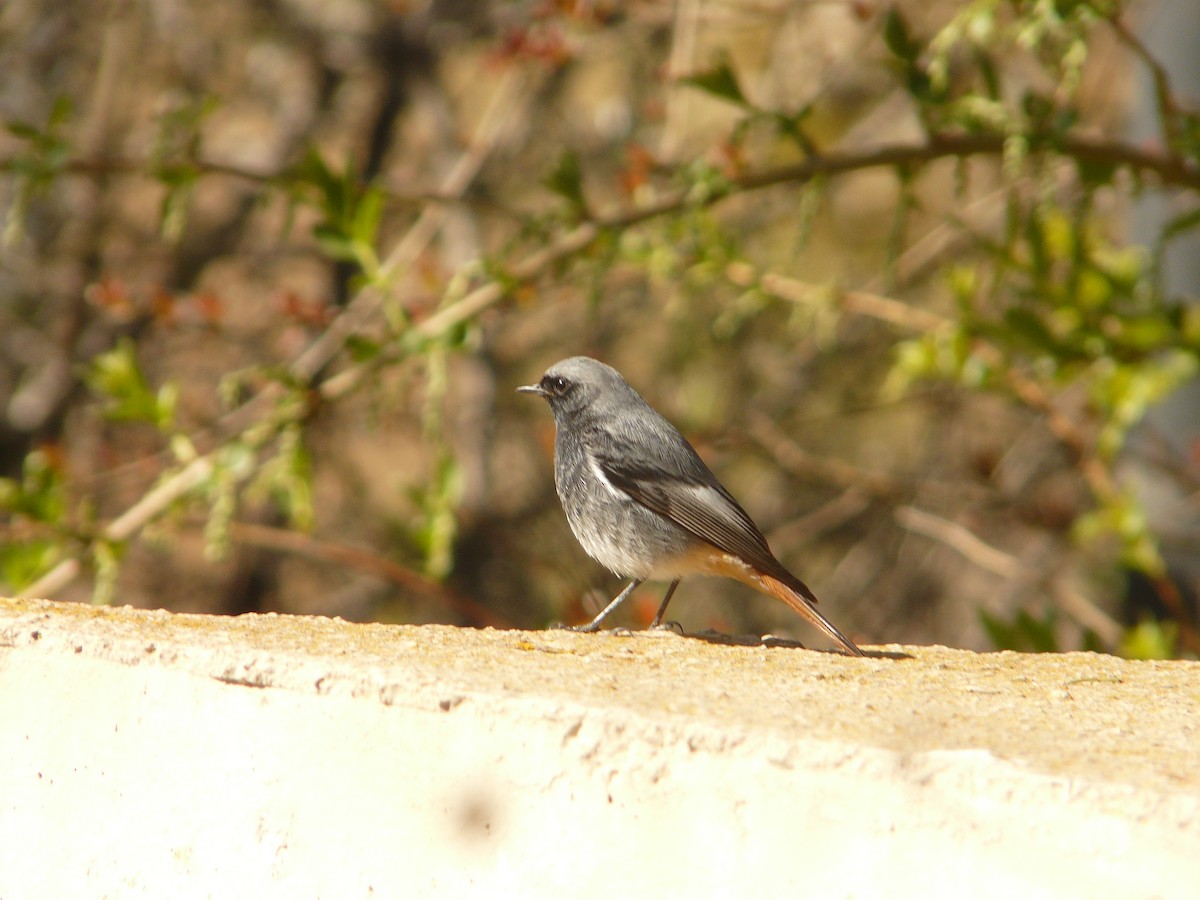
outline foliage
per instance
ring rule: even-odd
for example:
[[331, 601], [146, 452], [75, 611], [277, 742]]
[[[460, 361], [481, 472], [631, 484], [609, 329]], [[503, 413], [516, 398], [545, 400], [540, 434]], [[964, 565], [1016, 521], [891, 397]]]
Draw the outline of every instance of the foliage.
[[[1174, 94], [1161, 69], [1129, 29], [1129, 10], [1119, 2], [978, 0], [929, 15], [852, 5], [887, 96], [899, 96], [917, 137], [891, 143], [839, 142], [854, 123], [838, 122], [822, 89], [771, 94], [732, 41], [677, 78], [668, 99], [688, 95], [721, 123], [685, 151], [659, 160], [636, 141], [672, 122], [631, 124], [623, 168], [613, 172], [611, 147], [573, 141], [560, 111], [531, 126], [508, 182], [487, 167], [492, 151], [518, 141], [501, 128], [522, 119], [516, 84], [539, 83], [543, 98], [568, 85], [590, 42], [643, 24], [554, 6], [526, 14], [519, 28], [490, 32], [482, 82], [497, 106], [476, 121], [476, 131], [439, 189], [399, 192], [382, 153], [332, 149], [328, 136], [307, 132], [271, 171], [215, 161], [208, 135], [233, 102], [215, 88], [174, 93], [153, 119], [153, 138], [140, 158], [99, 157], [80, 143], [78, 95], [50, 102], [46, 116], [5, 122], [12, 143], [0, 154], [0, 172], [8, 177], [7, 246], [29, 246], [38, 203], [72, 179], [104, 181], [118, 174], [158, 185], [157, 227], [166, 246], [186, 248], [204, 189], [234, 179], [250, 186], [244, 210], [284, 209], [272, 229], [239, 230], [240, 241], [321, 260], [344, 296], [325, 305], [284, 294], [280, 328], [289, 352], [256, 350], [205, 393], [210, 415], [188, 412], [197, 387], [160, 351], [181, 318], [235, 346], [232, 326], [223, 326], [223, 303], [192, 282], [145, 291], [146, 298], [118, 291], [78, 313], [104, 323], [107, 341], [80, 342], [70, 352], [86, 400], [71, 401], [133, 444], [150, 441], [159, 466], [131, 516], [105, 501], [96, 479], [74, 472], [57, 440], [29, 444], [18, 471], [0, 481], [0, 505], [9, 520], [0, 545], [0, 588], [58, 592], [75, 572], [66, 563], [91, 560], [95, 600], [107, 602], [140, 531], [151, 523], [202, 515], [206, 552], [212, 562], [227, 558], [248, 510], [270, 510], [286, 527], [305, 532], [320, 530], [317, 477], [338, 458], [320, 439], [322, 415], [335, 415], [365, 397], [377, 422], [400, 409], [421, 446], [402, 489], [406, 562], [430, 580], [452, 580], [458, 570], [472, 470], [457, 447], [455, 360], [519, 358], [523, 319], [565, 346], [561, 314], [602, 345], [630, 322], [670, 348], [662, 357], [686, 376], [688, 363], [709, 353], [745, 359], [745, 372], [789, 359], [788, 373], [777, 374], [774, 392], [789, 398], [799, 378], [790, 369], [846, 373], [843, 390], [857, 402], [908, 404], [932, 389], [1003, 400], [1014, 421], [1038, 430], [1054, 443], [1059, 465], [1088, 495], [1061, 523], [1040, 526], [1056, 542], [1057, 556], [1086, 569], [1091, 559], [1171, 578], [1162, 533], [1123, 474], [1133, 434], [1148, 412], [1200, 373], [1200, 307], [1171, 294], [1163, 260], [1180, 241], [1200, 232], [1200, 115]], [[1136, 625], [1104, 640], [1072, 611], [981, 615], [982, 629], [997, 647], [1046, 651], [1083, 645], [1142, 657], [1200, 652], [1195, 628], [1188, 621]], [[1097, 36], [1107, 36], [1155, 81], [1159, 139], [1154, 146], [1134, 146], [1106, 132], [1087, 100]], [[836, 192], [852, 175], [890, 171], [896, 193], [880, 237], [848, 249], [861, 268], [886, 274], [859, 291], [853, 274], [796, 279], [792, 269], [834, 270], [826, 263]], [[842, 488], [895, 508], [936, 488], [938, 472], [919, 473], [917, 487], [897, 487], [898, 471], [879, 477], [849, 463], [822, 468]], [[1175, 209], [1148, 247], [1130, 244], [1118, 227], [1122, 214], [1139, 191], [1169, 193]], [[999, 535], [1012, 532], [1009, 556], [1024, 559], [1016, 534], [1030, 518], [998, 481], [982, 486]], [[950, 234], [948, 249], [919, 278], [906, 274], [907, 257], [936, 231]], [[482, 251], [464, 260], [432, 237], [456, 221], [458, 234], [478, 234]], [[710, 413], [676, 412], [709, 423], [714, 402], [737, 388], [692, 365], [692, 384], [707, 385]], [[582, 285], [572, 299], [581, 316], [556, 309], [537, 288]], [[787, 476], [804, 483], [809, 457], [793, 452]], [[982, 196], [1001, 213], [990, 221], [968, 214]], [[786, 401], [777, 401], [778, 425], [799, 430]], [[977, 522], [974, 509], [945, 504], [951, 518]], [[1185, 485], [1196, 475], [1178, 459], [1172, 474]], [[1057, 565], [1036, 573], [1035, 584], [1057, 578]], [[776, 469], [788, 469], [783, 451], [767, 454]], [[735, 401], [722, 408], [750, 423]], [[632, 61], [653, 72], [663, 61]]]
[[1, 171], [7, 172], [13, 179], [13, 190], [4, 232], [4, 243], [13, 243], [21, 236], [24, 222], [31, 201], [39, 194], [47, 191], [61, 174], [70, 156], [71, 148], [65, 133], [65, 126], [71, 114], [72, 105], [68, 97], [58, 97], [52, 105], [43, 126], [17, 120], [10, 120], [5, 123], [6, 130], [24, 144], [23, 148], [5, 160]]

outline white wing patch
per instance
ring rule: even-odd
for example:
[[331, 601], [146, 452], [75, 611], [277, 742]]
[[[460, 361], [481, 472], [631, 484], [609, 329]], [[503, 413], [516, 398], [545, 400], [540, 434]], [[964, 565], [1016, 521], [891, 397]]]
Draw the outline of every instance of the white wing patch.
[[614, 497], [624, 502], [628, 502], [632, 499], [629, 494], [613, 485], [607, 476], [602, 467], [594, 456], [589, 453], [587, 457], [587, 462], [591, 471], [598, 483]]

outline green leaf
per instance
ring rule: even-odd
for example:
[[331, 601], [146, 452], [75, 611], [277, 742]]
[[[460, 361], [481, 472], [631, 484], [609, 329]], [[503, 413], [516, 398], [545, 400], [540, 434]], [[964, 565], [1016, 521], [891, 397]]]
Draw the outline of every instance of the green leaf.
[[883, 38], [888, 49], [898, 58], [908, 64], [914, 63], [921, 51], [921, 47], [911, 37], [907, 23], [897, 8], [891, 6], [885, 16], [883, 31]]
[[50, 188], [70, 157], [71, 145], [62, 133], [64, 124], [71, 111], [71, 104], [68, 98], [61, 96], [55, 101], [44, 127], [20, 121], [5, 123], [9, 132], [28, 143], [28, 147], [10, 157], [0, 170], [10, 172], [14, 177], [10, 205], [5, 218], [3, 241], [8, 244], [15, 243], [23, 233], [24, 221], [31, 199]]
[[104, 414], [113, 421], [142, 421], [157, 424], [160, 419], [160, 409], [158, 398], [151, 390], [138, 365], [134, 342], [129, 337], [122, 337], [112, 349], [95, 357], [84, 376], [84, 380], [88, 387], [105, 401]]
[[1171, 219], [1162, 230], [1159, 241], [1165, 243], [1200, 227], [1200, 205]]
[[1011, 308], [1004, 313], [1004, 322], [1011, 335], [1030, 348], [1056, 355], [1061, 351], [1061, 345], [1048, 328], [1041, 318], [1031, 311], [1021, 308]]
[[583, 190], [582, 172], [578, 155], [573, 150], [566, 150], [560, 156], [555, 167], [543, 180], [544, 185], [567, 200], [575, 211], [581, 212], [587, 208]]
[[135, 344], [127, 337], [121, 339], [114, 348], [95, 357], [83, 378], [87, 386], [104, 400], [104, 415], [112, 421], [139, 421], [151, 423], [164, 432], [170, 432], [174, 426], [179, 390], [177, 382], [167, 382], [156, 392], [152, 391], [137, 362]]
[[202, 125], [217, 105], [216, 98], [187, 96], [157, 116], [158, 129], [153, 153], [155, 177], [162, 183], [166, 191], [160, 206], [160, 231], [168, 241], [177, 241], [182, 234], [189, 210], [194, 186], [200, 174], [196, 161], [200, 157], [202, 146]]
[[710, 95], [727, 101], [746, 109], [753, 108], [745, 96], [731, 67], [725, 60], [713, 68], [680, 79], [681, 83], [692, 86]]
[[324, 202], [323, 207], [327, 209], [331, 205], [338, 205], [341, 192], [341, 183], [316, 147], [310, 145], [301, 159], [288, 174], [288, 180], [297, 185], [314, 188]]
[[1126, 434], [1146, 413], [1148, 409], [1184, 383], [1194, 377], [1200, 369], [1200, 362], [1194, 354], [1180, 350], [1157, 356], [1141, 364], [1109, 365], [1102, 368], [1093, 383], [1091, 397], [1098, 408], [1109, 413], [1098, 439], [1098, 450], [1104, 458], [1114, 458], [1123, 445]]
[[63, 94], [56, 97], [47, 120], [49, 128], [48, 130], [55, 130], [66, 122], [73, 111], [73, 100], [67, 95]]
[[125, 543], [102, 540], [97, 540], [91, 548], [95, 573], [91, 603], [96, 606], [110, 606], [114, 598], [117, 578], [119, 574], [119, 565], [125, 551]]
[[347, 339], [345, 345], [347, 351], [350, 355], [351, 359], [358, 363], [369, 361], [378, 357], [382, 349], [380, 343], [362, 335], [352, 334]]
[[1124, 658], [1143, 660], [1156, 660], [1171, 659], [1177, 656], [1178, 627], [1177, 623], [1146, 620], [1127, 630], [1122, 640], [1119, 652]]
[[356, 241], [373, 248], [378, 238], [378, 231], [385, 205], [385, 196], [377, 187], [370, 187], [364, 191], [355, 206], [352, 231], [352, 235]]
[[977, 49], [974, 58], [984, 84], [985, 93], [990, 100], [999, 101], [1002, 97], [1002, 82], [994, 64], [987, 54]]
[[356, 262], [358, 258], [358, 248], [354, 239], [346, 234], [337, 224], [326, 222], [314, 225], [313, 236], [322, 251], [332, 259], [345, 262]]
[[313, 235], [322, 251], [333, 260], [355, 263], [361, 270], [367, 284], [379, 277], [381, 265], [376, 250], [379, 228], [386, 203], [386, 194], [375, 185], [362, 185], [351, 162], [348, 161], [342, 173], [335, 172], [316, 149], [309, 148], [302, 160], [289, 171], [287, 181], [292, 195], [321, 212], [322, 219], [313, 227]]
[[1093, 187], [1108, 187], [1112, 185], [1118, 167], [1115, 163], [1099, 160], [1076, 160], [1076, 168], [1081, 182], [1084, 186]]
[[1134, 494], [1126, 490], [1101, 499], [1100, 505], [1095, 509], [1078, 517], [1073, 524], [1073, 534], [1081, 543], [1090, 543], [1114, 537], [1118, 543], [1116, 557], [1126, 566], [1154, 577], [1161, 576], [1165, 571], [1165, 564], [1159, 551], [1157, 538], [1151, 530], [1144, 510]]
[[25, 140], [33, 141], [39, 138], [42, 134], [41, 129], [27, 122], [11, 120], [5, 123], [5, 127], [13, 136]]
[[445, 578], [451, 571], [454, 559], [453, 554], [458, 525], [455, 510], [461, 497], [464, 477], [461, 468], [455, 459], [448, 454], [443, 454], [437, 463], [430, 482], [419, 499], [422, 509], [422, 519], [414, 534], [425, 558], [424, 569], [429, 576], [439, 580]]
[[168, 381], [162, 385], [155, 396], [155, 423], [159, 430], [165, 432], [173, 431], [176, 419], [180, 389], [177, 381]]
[[997, 649], [1024, 652], [1044, 653], [1059, 652], [1060, 647], [1055, 633], [1055, 624], [1056, 616], [1053, 609], [1049, 609], [1040, 620], [1024, 610], [1019, 610], [1009, 623], [983, 610], [979, 612], [981, 623]]
[[27, 541], [12, 541], [0, 542], [0, 581], [5, 587], [5, 593], [16, 593], [42, 576], [61, 558], [61, 550], [58, 542], [48, 539], [39, 539]]
[[262, 464], [245, 492], [247, 500], [262, 502], [269, 499], [285, 512], [291, 525], [301, 530], [310, 530], [314, 520], [311, 456], [304, 442], [304, 431], [298, 424], [292, 424], [280, 431], [274, 455]]
[[33, 520], [58, 525], [66, 516], [67, 502], [64, 472], [53, 463], [51, 455], [39, 448], [29, 452], [23, 459], [21, 479], [0, 479], [0, 508], [15, 516], [22, 516]]
[[195, 180], [194, 176], [187, 178], [174, 177], [170, 179], [161, 179], [167, 189], [160, 206], [160, 230], [164, 238], [170, 242], [176, 242], [181, 238], [190, 208]]

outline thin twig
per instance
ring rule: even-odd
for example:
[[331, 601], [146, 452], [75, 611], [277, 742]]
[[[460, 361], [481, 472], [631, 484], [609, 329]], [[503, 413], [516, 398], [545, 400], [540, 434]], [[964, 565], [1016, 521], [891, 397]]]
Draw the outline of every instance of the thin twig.
[[[875, 168], [915, 168], [943, 159], [961, 159], [979, 156], [1002, 156], [1008, 136], [994, 134], [937, 134], [920, 143], [898, 143], [808, 157], [800, 162], [736, 175], [729, 180], [730, 192], [741, 193], [789, 183], [802, 184], [822, 176], [831, 176]], [[1187, 158], [1117, 141], [1037, 133], [1025, 136], [1034, 152], [1043, 149], [1080, 162], [1128, 168], [1141, 176], [1154, 178], [1163, 186], [1200, 191], [1200, 167]], [[693, 205], [711, 205], [727, 196], [719, 193], [697, 199], [689, 188], [664, 193], [658, 200], [637, 207], [620, 209], [596, 220], [599, 226], [614, 228], [627, 227]], [[146, 171], [151, 165], [146, 161], [71, 160], [62, 165], [63, 172], [90, 175], [103, 174], [110, 168], [120, 171]], [[224, 164], [209, 162], [204, 165], [213, 172], [250, 176]], [[14, 167], [14, 159], [0, 159], [0, 171]], [[444, 200], [453, 199], [437, 192], [434, 196]]]
[[832, 296], [832, 301], [846, 311], [878, 319], [916, 332], [929, 332], [951, 323], [949, 319], [880, 294], [863, 291], [834, 289], [771, 272], [760, 273], [745, 261], [728, 264], [724, 274], [729, 281], [741, 287], [756, 286], [770, 294], [799, 304], [809, 304], [816, 300]]
[[1182, 146], [1182, 136], [1180, 124], [1180, 111], [1176, 101], [1167, 70], [1138, 36], [1129, 29], [1120, 19], [1119, 14], [1114, 12], [1107, 20], [1117, 37], [1140, 61], [1146, 68], [1153, 82], [1158, 114], [1162, 129], [1162, 136], [1166, 147], [1176, 154]]
[[1043, 583], [1061, 608], [1082, 626], [1091, 630], [1109, 647], [1116, 647], [1120, 642], [1125, 631], [1120, 624], [1081, 593], [1057, 578], [1042, 579], [1018, 558], [990, 545], [962, 525], [911, 506], [896, 508], [895, 519], [901, 527], [939, 542], [952, 549], [978, 567], [1008, 580], [1028, 584]]
[[[241, 406], [226, 415], [206, 434], [197, 435], [192, 442], [202, 453], [149, 492], [101, 532], [102, 539], [117, 542], [130, 538], [152, 519], [207, 478], [213, 470], [211, 454], [220, 444], [262, 420], [283, 394], [283, 387], [273, 382]], [[383, 296], [374, 288], [366, 287], [352, 299], [346, 309], [292, 364], [291, 375], [306, 382], [339, 352], [347, 338], [366, 325], [377, 313]], [[481, 120], [478, 133], [446, 178], [446, 186], [461, 193], [465, 190], [488, 154], [495, 147], [504, 113], [510, 111], [517, 75], [504, 78], [494, 93], [492, 102]], [[23, 596], [53, 596], [79, 577], [82, 567], [78, 557], [61, 560], [48, 572], [24, 589]], [[392, 274], [412, 261], [432, 236], [429, 219], [423, 214], [413, 226], [419, 238], [401, 238], [384, 263], [385, 274]]]
[[[101, 538], [106, 541], [121, 542], [131, 537], [169, 506], [207, 479], [214, 468], [210, 456], [202, 456], [193, 460], [182, 469], [149, 491], [132, 506], [102, 529]], [[79, 558], [69, 558], [61, 561], [48, 572], [23, 590], [21, 597], [52, 597], [72, 582], [83, 571]]]
[[434, 580], [395, 562], [352, 546], [322, 540], [300, 532], [245, 522], [233, 522], [230, 526], [230, 536], [235, 542], [319, 561], [350, 567], [433, 598], [457, 610], [473, 622], [497, 628], [511, 628], [511, 623], [479, 603]]
[[[173, 167], [190, 169], [195, 175], [216, 176], [243, 181], [262, 186], [280, 183], [287, 178], [287, 172], [261, 170], [203, 157], [162, 162], [148, 159], [119, 156], [81, 156], [64, 161], [56, 170], [59, 174], [106, 180], [115, 176], [151, 177]], [[478, 202], [465, 199], [462, 194], [438, 189], [410, 192], [400, 192], [380, 186], [376, 188], [393, 204], [408, 206], [432, 204], [449, 205]], [[18, 157], [11, 156], [0, 159], [0, 172], [16, 171], [23, 163]], [[486, 201], [477, 201], [486, 205], [493, 205]]]
[[872, 501], [869, 493], [853, 486], [844, 490], [832, 499], [808, 513], [772, 530], [770, 537], [772, 545], [777, 542], [794, 545], [815, 540], [818, 536], [839, 528], [869, 509]]
[[[915, 166], [946, 158], [1001, 154], [1005, 138], [995, 135], [932, 136], [926, 143], [884, 145], [874, 149], [808, 158], [800, 163], [737, 176], [730, 183], [734, 192], [750, 191], [786, 183], [804, 183], [814, 178], [877, 167]], [[518, 283], [532, 280], [558, 261], [583, 250], [604, 230], [625, 228], [694, 205], [710, 205], [722, 199], [722, 193], [696, 199], [690, 191], [681, 189], [644, 206], [620, 210], [580, 226], [510, 269], [508, 278]], [[1154, 175], [1164, 184], [1200, 190], [1200, 169], [1180, 158], [1163, 156], [1119, 143], [1056, 137], [1051, 145], [1057, 152], [1080, 160], [1130, 166], [1141, 173]], [[373, 317], [381, 298], [373, 288], [366, 288], [293, 365], [297, 376], [318, 371], [335, 357], [348, 337]], [[1051, 429], [1078, 454], [1081, 467], [1103, 496], [1113, 487], [1106, 471], [1083, 452], [1086, 446], [1074, 424], [1054, 408], [1036, 384], [1010, 371], [1010, 382], [1021, 399], [1048, 415]], [[195, 444], [204, 453], [261, 420], [282, 394], [282, 387], [272, 384], [222, 419], [209, 434], [196, 436]], [[430, 337], [471, 318], [505, 298], [509, 289], [497, 280], [484, 285], [422, 322], [419, 333]], [[160, 504], [148, 502], [158, 489], [136, 505], [135, 527], [122, 536], [105, 534], [106, 539], [123, 540], [189, 488], [199, 459], [160, 485], [161, 496], [169, 499]], [[55, 593], [79, 575], [79, 561], [68, 558], [27, 588], [26, 596]], [[366, 365], [351, 369], [321, 387], [325, 396], [338, 396], [355, 385], [373, 367]], [[899, 312], [893, 301], [873, 295], [850, 295], [850, 302], [881, 317]], [[490, 126], [482, 143], [490, 150], [500, 119], [485, 115], [484, 124]], [[481, 151], [474, 141], [465, 155], [474, 158]], [[495, 94], [508, 100], [507, 89], [501, 87]], [[188, 486], [177, 491], [175, 479]]]
[[[1000, 156], [1004, 151], [1007, 136], [991, 134], [956, 135], [932, 135], [926, 142], [881, 145], [871, 149], [810, 158], [797, 163], [735, 177], [731, 182], [739, 189], [750, 190], [791, 182], [806, 182], [819, 175], [830, 176], [868, 168], [918, 166], [945, 158], [967, 158], [975, 156]], [[1067, 136], [1030, 134], [1026, 136], [1033, 151], [1044, 148], [1081, 162], [1127, 167], [1141, 174], [1155, 176], [1162, 185], [1200, 190], [1200, 168], [1188, 160], [1120, 142]]]
[[[1067, 452], [1098, 498], [1109, 499], [1117, 495], [1118, 489], [1108, 469], [1091, 451], [1091, 442], [1079, 425], [1060, 409], [1037, 381], [1009, 365], [1001, 352], [990, 344], [976, 341], [971, 350], [981, 360], [995, 369], [1020, 401], [1043, 416], [1051, 432]], [[833, 301], [845, 311], [870, 317], [921, 333], [929, 333], [952, 324], [952, 320], [929, 311], [913, 307], [889, 297], [862, 291], [833, 292]], [[794, 302], [809, 303], [815, 297], [830, 293], [830, 289], [772, 273], [759, 274], [750, 265], [738, 262], [727, 266], [725, 274], [730, 281], [744, 287], [756, 284], [769, 293]]]
[[903, 506], [896, 509], [894, 515], [897, 523], [906, 529], [936, 540], [951, 548], [980, 568], [1010, 580], [1020, 580], [1027, 571], [1017, 558], [988, 544], [962, 525], [911, 506]]
[[770, 417], [758, 410], [750, 410], [748, 414], [748, 435], [764, 447], [781, 465], [794, 474], [837, 485], [841, 488], [865, 492], [877, 498], [894, 501], [906, 495], [905, 487], [888, 476], [867, 471], [838, 459], [818, 457], [810, 453], [781, 431]]

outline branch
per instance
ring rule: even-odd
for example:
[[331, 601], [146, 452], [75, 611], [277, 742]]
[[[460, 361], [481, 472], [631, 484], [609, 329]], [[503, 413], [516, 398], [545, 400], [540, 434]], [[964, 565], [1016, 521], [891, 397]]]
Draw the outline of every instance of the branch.
[[[581, 224], [546, 247], [529, 255], [506, 273], [506, 279], [488, 282], [419, 324], [414, 329], [416, 337], [432, 338], [498, 304], [509, 292], [512, 283], [530, 282], [561, 260], [585, 250], [604, 230], [618, 230], [695, 205], [712, 205], [729, 195], [720, 193], [698, 198], [690, 188], [672, 192], [645, 206], [622, 209]], [[1006, 138], [996, 135], [942, 136], [917, 144], [891, 144], [871, 149], [813, 157], [795, 164], [735, 176], [730, 183], [735, 194], [787, 183], [804, 183], [815, 178], [880, 167], [917, 166], [940, 159], [1002, 154]], [[1200, 190], [1200, 169], [1189, 162], [1117, 143], [1073, 138], [1035, 139], [1030, 142], [1079, 160], [1125, 166], [1158, 179], [1162, 184]], [[376, 287], [366, 287], [291, 366], [291, 374], [304, 383], [336, 357], [348, 337], [361, 331], [377, 312], [384, 296]], [[517, 77], [510, 68], [494, 95], [474, 140], [446, 181], [449, 189], [462, 192], [492, 148], [510, 107]], [[202, 479], [196, 475], [212, 463], [203, 455], [146, 496], [117, 521], [129, 523], [120, 533], [105, 531], [104, 538], [123, 541]], [[1103, 466], [1088, 466], [1085, 445], [1073, 423], [1056, 410], [1035, 384], [1014, 374], [1014, 388], [1021, 399], [1048, 414], [1054, 432], [1079, 455], [1086, 473], [1098, 489], [1112, 488]], [[208, 433], [198, 435], [194, 442], [203, 454], [263, 419], [285, 390], [274, 383], [220, 420]], [[427, 208], [407, 236], [396, 245], [384, 265], [385, 274], [393, 274], [412, 259], [440, 224], [425, 217], [439, 214]], [[71, 582], [81, 571], [78, 559], [66, 559], [26, 589], [26, 596], [53, 594]], [[337, 398], [358, 385], [375, 367], [364, 363], [325, 381], [318, 389], [323, 399]], [[887, 298], [847, 293], [848, 302], [881, 318], [908, 308]]]
[[233, 522], [230, 526], [230, 535], [237, 543], [349, 567], [431, 597], [455, 609], [472, 621], [495, 628], [509, 628], [512, 624], [484, 606], [440, 583], [391, 560], [348, 545], [320, 540], [308, 534], [245, 522]]
[[[919, 167], [943, 159], [962, 159], [977, 156], [1002, 156], [1009, 136], [997, 134], [933, 134], [923, 143], [884, 144], [876, 147], [813, 156], [797, 163], [734, 175], [729, 181], [731, 192], [736, 194], [789, 183], [805, 183], [817, 178], [882, 167]], [[1049, 151], [1079, 162], [1125, 168], [1158, 181], [1163, 186], [1200, 191], [1200, 166], [1191, 160], [1116, 141], [1035, 133], [1022, 135], [1033, 152]], [[729, 195], [718, 193], [697, 200], [691, 188], [667, 192], [654, 201], [638, 207], [618, 210], [592, 220], [601, 228], [624, 228], [694, 205], [712, 205]], [[97, 176], [138, 171], [144, 172], [154, 167], [149, 160], [69, 160], [61, 166], [65, 173]], [[279, 177], [214, 161], [195, 163], [207, 172], [265, 182]], [[462, 198], [457, 192], [441, 190], [426, 194], [413, 195], [414, 199], [427, 198], [449, 202]], [[15, 159], [0, 160], [0, 171], [13, 167]], [[496, 94], [504, 94], [503, 84]]]
[[785, 543], [793, 545], [813, 541], [820, 535], [833, 531], [867, 511], [871, 505], [871, 499], [867, 492], [854, 488], [847, 488], [833, 498], [812, 511], [772, 530], [769, 543]]
[[[987, 544], [963, 526], [908, 505], [896, 507], [895, 518], [901, 526], [947, 545], [979, 567], [1007, 579], [1030, 583], [1043, 583], [1061, 608], [1079, 624], [1092, 630], [1110, 647], [1118, 646], [1123, 634], [1121, 625], [1080, 592], [1059, 578], [1046, 578], [1035, 573], [1017, 558]], [[781, 431], [772, 419], [759, 412], [750, 411], [749, 435], [768, 450], [777, 461], [794, 474], [831, 482], [845, 489], [846, 493], [832, 502], [840, 511], [843, 503], [856, 512], [855, 499], [865, 493], [885, 502], [895, 504], [914, 491], [888, 476], [866, 471], [837, 459], [825, 459], [811, 455]]]
[[903, 506], [895, 511], [896, 522], [904, 528], [944, 544], [954, 550], [976, 566], [1010, 581], [1025, 583], [1043, 583], [1056, 600], [1057, 604], [1081, 625], [1094, 631], [1107, 646], [1114, 647], [1120, 643], [1124, 630], [1120, 624], [1081, 593], [1065, 584], [1058, 578], [1042, 579], [1018, 558], [988, 544], [969, 530], [959, 524], [911, 506]]
[[[116, 176], [157, 177], [158, 173], [176, 170], [190, 170], [198, 175], [215, 176], [248, 182], [261, 186], [281, 183], [288, 178], [288, 170], [276, 171], [257, 170], [222, 161], [201, 157], [174, 160], [105, 156], [83, 156], [65, 160], [56, 170], [59, 174], [90, 178], [99, 180]], [[376, 185], [377, 189], [391, 202], [408, 206], [431, 204], [460, 204], [464, 202], [462, 194], [442, 189], [402, 193]], [[23, 158], [11, 156], [0, 159], [0, 172], [11, 173], [20, 171], [23, 164]]]
[[[183, 469], [154, 488], [116, 519], [109, 523], [100, 533], [103, 540], [118, 543], [128, 539], [172, 504], [208, 478], [214, 468], [210, 456], [202, 456], [187, 464]], [[62, 590], [79, 576], [83, 568], [78, 557], [71, 557], [61, 561], [42, 577], [28, 586], [20, 595], [26, 597], [50, 597]]]
[[[1058, 408], [1042, 386], [1034, 379], [1009, 365], [1000, 351], [987, 343], [976, 342], [971, 351], [997, 370], [1017, 399], [1044, 417], [1050, 431], [1066, 451], [1098, 498], [1111, 499], [1119, 493], [1110, 471], [1092, 452], [1087, 435], [1070, 417]], [[929, 311], [915, 308], [889, 297], [868, 292], [851, 290], [834, 292], [834, 302], [845, 311], [873, 318], [921, 333], [927, 333], [952, 324], [952, 320]], [[773, 273], [759, 273], [746, 263], [739, 262], [728, 265], [724, 274], [732, 283], [745, 287], [756, 285], [777, 297], [799, 303], [812, 303], [814, 296], [828, 296], [829, 289]]]
[[909, 488], [887, 475], [870, 472], [836, 458], [823, 458], [811, 454], [783, 432], [771, 418], [760, 411], [751, 409], [748, 413], [748, 435], [763, 448], [788, 471], [795, 475], [824, 483], [831, 483], [845, 490], [865, 493], [875, 498], [894, 503], [911, 492]]
[[[996, 134], [958, 135], [931, 135], [926, 143], [882, 145], [870, 150], [815, 157], [795, 164], [734, 177], [733, 184], [744, 191], [790, 182], [804, 182], [820, 175], [831, 176], [861, 169], [881, 167], [916, 167], [944, 158], [966, 158], [974, 156], [1000, 156], [1009, 137]], [[1128, 168], [1142, 175], [1154, 176], [1162, 185], [1200, 190], [1200, 166], [1186, 159], [1147, 150], [1120, 142], [1036, 133], [1022, 136], [1028, 141], [1032, 151], [1048, 150], [1081, 162]]]
[[937, 314], [914, 307], [890, 297], [865, 291], [838, 290], [770, 272], [760, 273], [749, 264], [741, 261], [728, 264], [723, 275], [732, 283], [743, 288], [758, 287], [770, 294], [795, 303], [807, 305], [831, 295], [834, 302], [844, 311], [877, 319], [914, 331], [925, 333], [950, 324], [951, 320]]
[[903, 528], [936, 540], [953, 549], [978, 567], [1009, 580], [1021, 580], [1025, 574], [1025, 568], [1016, 557], [992, 547], [962, 525], [911, 506], [905, 506], [895, 509], [895, 519]]
[[1167, 71], [1160, 61], [1155, 57], [1137, 35], [1130, 30], [1120, 19], [1118, 13], [1114, 12], [1107, 20], [1119, 40], [1139, 59], [1149, 72], [1153, 82], [1158, 113], [1162, 128], [1162, 136], [1167, 147], [1177, 152], [1182, 146], [1182, 136], [1179, 119], [1180, 110], [1175, 98]]
[[[264, 419], [285, 392], [281, 385], [273, 382], [237, 409], [224, 416], [214, 428], [195, 436], [192, 442], [201, 454], [178, 472], [163, 481], [102, 531], [102, 539], [116, 542], [125, 541], [174, 502], [209, 477], [213, 468], [212, 453], [224, 442]], [[337, 318], [293, 363], [288, 372], [300, 382], [307, 382], [340, 352], [346, 340], [363, 328], [377, 314], [384, 295], [370, 285], [359, 292]], [[496, 143], [502, 126], [512, 109], [513, 96], [520, 81], [514, 69], [508, 69], [481, 120], [474, 139], [444, 181], [445, 190], [463, 193]], [[381, 267], [382, 280], [386, 280], [412, 262], [436, 232], [444, 214], [440, 209], [426, 208], [407, 234], [396, 245]], [[53, 596], [77, 578], [83, 569], [77, 556], [62, 560], [23, 591], [23, 596]]]

